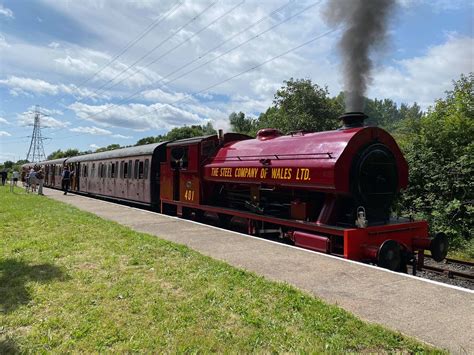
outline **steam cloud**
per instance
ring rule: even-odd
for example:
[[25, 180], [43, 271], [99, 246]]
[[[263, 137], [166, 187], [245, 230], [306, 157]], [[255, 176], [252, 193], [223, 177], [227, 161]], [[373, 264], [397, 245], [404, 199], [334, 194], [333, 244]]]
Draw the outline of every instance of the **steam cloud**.
[[339, 47], [342, 54], [346, 111], [363, 111], [364, 101], [364, 95], [368, 85], [371, 81], [371, 70], [373, 65], [370, 57], [371, 51], [379, 49], [383, 46], [387, 37], [386, 31], [387, 27], [388, 17], [395, 4], [395, 0], [330, 0], [324, 14], [329, 24], [336, 26], [343, 25], [345, 29], [344, 33], [339, 43]]

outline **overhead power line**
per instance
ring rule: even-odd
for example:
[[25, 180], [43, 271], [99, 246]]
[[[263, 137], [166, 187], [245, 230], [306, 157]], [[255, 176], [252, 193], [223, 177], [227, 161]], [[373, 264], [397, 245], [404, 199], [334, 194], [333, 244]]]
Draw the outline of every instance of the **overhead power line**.
[[[181, 74], [173, 79], [169, 80], [165, 84], [160, 86], [168, 85], [201, 68], [207, 65], [237, 49], [258, 38], [264, 34], [285, 23], [320, 3], [322, 1], [318, 1], [313, 3], [292, 15], [275, 24], [251, 37], [243, 42], [229, 49], [217, 56], [201, 64], [196, 67]], [[262, 21], [276, 12], [287, 6], [288, 4], [285, 5], [275, 10], [268, 15], [258, 20], [254, 23], [247, 27], [242, 31], [232, 36], [201, 55], [161, 78], [158, 82], [154, 84], [155, 86], [178, 71], [203, 58], [213, 51], [234, 38]], [[141, 88], [125, 98], [99, 112], [92, 114], [87, 118], [91, 118], [103, 113], [123, 103], [127, 102], [141, 93], [145, 90]]]
[[[246, 1], [243, 0], [229, 10], [219, 16], [213, 20], [207, 25], [196, 32], [183, 41], [173, 47], [158, 57], [147, 64], [142, 67], [147, 68], [156, 63], [164, 57], [171, 53], [198, 35], [205, 30], [213, 25], [233, 11], [240, 6]], [[140, 72], [140, 73], [144, 74], [141, 68], [135, 68], [135, 72], [125, 77], [108, 88], [107, 89], [109, 90], [114, 87], [131, 77]], [[163, 79], [163, 78], [159, 80], [161, 81]]]
[[85, 97], [80, 100], [81, 101], [96, 94], [102, 89], [106, 86], [131, 68], [136, 65], [155, 51], [172, 38], [178, 33], [190, 24], [196, 20], [202, 15], [206, 12], [218, 2], [218, 0], [209, 5], [197, 15], [193, 17], [187, 22], [181, 26], [171, 34], [147, 52], [142, 56], [136, 60], [131, 64], [122, 70], [119, 74], [115, 75], [112, 79], [110, 79], [98, 88], [90, 95]]
[[[260, 63], [238, 73], [232, 76], [226, 78], [207, 87], [188, 95], [169, 104], [170, 105], [175, 105], [190, 98], [194, 96], [205, 92], [225, 83], [237, 78], [265, 65], [290, 53], [295, 51], [316, 41], [325, 37], [338, 30], [340, 28], [335, 28], [314, 37], [296, 46], [266, 60]], [[134, 116], [136, 118], [144, 117], [156, 113], [158, 113], [156, 109], [153, 109], [153, 111], [142, 115]], [[87, 133], [80, 134], [61, 138], [60, 139], [66, 138], [70, 138], [82, 135], [87, 134]]]
[[[79, 89], [85, 85], [88, 82], [94, 78], [113, 63], [154, 29], [166, 19], [175, 12], [185, 3], [180, 0], [176, 1], [171, 8], [161, 16], [146, 27], [138, 36], [133, 39], [115, 55], [104, 65], [87, 78], [75, 86]], [[52, 104], [58, 100], [58, 98], [53, 99], [47, 105]], [[77, 101], [78, 98], [73, 95]]]
[[91, 80], [105, 69], [108, 67], [124, 54], [130, 49], [167, 18], [176, 11], [182, 6], [184, 2], [177, 1], [173, 5], [168, 11], [148, 26], [145, 30], [132, 40], [123, 48], [108, 62], [90, 76], [90, 77], [78, 84], [79, 88], [85, 84]]
[[[338, 28], [334, 28], [303, 43], [286, 51], [268, 59], [262, 62], [235, 75], [229, 77], [191, 94], [186, 95], [185, 97], [175, 101], [170, 104], [174, 105], [191, 97], [205, 92], [234, 79], [269, 63], [290, 53], [303, 47], [331, 34], [332, 33], [339, 29]], [[154, 108], [154, 112], [147, 113], [143, 115], [136, 116], [136, 118], [147, 116], [153, 113], [158, 113]]]

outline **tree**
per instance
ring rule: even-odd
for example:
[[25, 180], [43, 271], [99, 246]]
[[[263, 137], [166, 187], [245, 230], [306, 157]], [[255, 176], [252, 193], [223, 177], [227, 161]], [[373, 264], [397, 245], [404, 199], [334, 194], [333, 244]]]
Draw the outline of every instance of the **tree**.
[[268, 109], [265, 113], [261, 114], [258, 120], [258, 127], [263, 128], [270, 127], [279, 129], [285, 132], [300, 130], [315, 131], [320, 131], [334, 129], [339, 125], [337, 118], [343, 111], [343, 109], [338, 101], [329, 97], [329, 93], [327, 89], [314, 84], [308, 79], [296, 79], [291, 78], [287, 81], [284, 81], [285, 85], [278, 90], [274, 96], [273, 106]]
[[98, 148], [95, 152], [101, 152], [113, 150], [117, 149], [124, 148], [118, 144], [111, 144], [105, 147]]
[[210, 122], [203, 126], [197, 125], [179, 127], [175, 127], [164, 136], [164, 140], [176, 140], [194, 137], [216, 134], [217, 133]]
[[47, 160], [59, 159], [62, 158], [71, 157], [83, 154], [78, 149], [72, 148], [66, 149], [68, 150], [63, 151], [60, 149], [57, 150], [48, 155]]
[[159, 135], [155, 137], [153, 136], [145, 137], [137, 141], [136, 146], [148, 144], [156, 143], [162, 140], [162, 136], [160, 135]]
[[3, 164], [3, 168], [6, 169], [11, 169], [14, 165], [15, 163], [12, 161], [7, 160], [7, 162], [6, 160]]
[[454, 89], [447, 92], [446, 98], [437, 100], [434, 106], [428, 110], [427, 114], [420, 118], [415, 107], [413, 115], [409, 114], [403, 123], [406, 127], [411, 127], [413, 131], [401, 137], [399, 141], [409, 165], [410, 172], [409, 179], [409, 187], [402, 196], [400, 206], [403, 211], [428, 220], [433, 231], [443, 231], [450, 237], [454, 247], [460, 247], [468, 245], [468, 253], [474, 258], [474, 241], [472, 233], [474, 229], [474, 182], [472, 178], [474, 174], [474, 107], [473, 88], [474, 76], [472, 72], [468, 76], [462, 75], [460, 79], [454, 83]]
[[365, 108], [364, 112], [368, 117], [365, 123], [369, 125], [377, 126], [382, 127], [388, 130], [392, 130], [397, 124], [401, 119], [400, 112], [398, 108], [396, 103], [390, 99], [382, 99], [380, 100], [376, 98], [372, 100], [365, 98]]
[[229, 116], [229, 121], [233, 132], [238, 133], [254, 136], [257, 130], [257, 120], [252, 118], [247, 118], [243, 112], [235, 113], [237, 112], [232, 112]]
[[136, 146], [141, 145], [154, 143], [166, 141], [170, 141], [189, 138], [193, 137], [211, 135], [217, 133], [210, 121], [205, 125], [194, 125], [190, 126], [176, 127], [164, 135], [152, 136], [143, 138], [137, 141]]

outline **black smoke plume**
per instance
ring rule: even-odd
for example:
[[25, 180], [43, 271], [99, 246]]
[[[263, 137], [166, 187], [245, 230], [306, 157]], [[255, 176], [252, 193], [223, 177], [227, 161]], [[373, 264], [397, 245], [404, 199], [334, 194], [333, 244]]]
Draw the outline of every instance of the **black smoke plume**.
[[387, 24], [389, 16], [395, 4], [395, 0], [329, 0], [328, 5], [324, 12], [325, 17], [330, 25], [339, 26], [343, 26], [344, 32], [339, 44], [342, 57], [344, 76], [344, 83], [346, 111], [363, 111], [364, 101], [364, 97], [368, 85], [371, 81], [371, 70], [373, 65], [370, 56], [371, 52], [383, 47], [387, 36]]

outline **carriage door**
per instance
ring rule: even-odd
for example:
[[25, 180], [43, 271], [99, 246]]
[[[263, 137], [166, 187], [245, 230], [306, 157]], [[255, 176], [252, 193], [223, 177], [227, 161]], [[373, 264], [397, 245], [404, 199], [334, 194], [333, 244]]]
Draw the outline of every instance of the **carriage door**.
[[180, 200], [180, 169], [186, 169], [188, 164], [188, 147], [177, 146], [171, 149], [171, 167], [173, 171], [173, 200], [178, 201]]
[[80, 191], [80, 182], [81, 170], [81, 166], [79, 162], [78, 162], [76, 163], [75, 164], [74, 172], [75, 183], [75, 187], [76, 191]]

